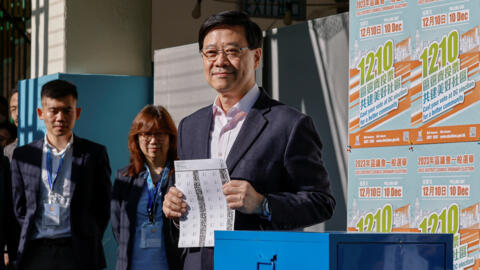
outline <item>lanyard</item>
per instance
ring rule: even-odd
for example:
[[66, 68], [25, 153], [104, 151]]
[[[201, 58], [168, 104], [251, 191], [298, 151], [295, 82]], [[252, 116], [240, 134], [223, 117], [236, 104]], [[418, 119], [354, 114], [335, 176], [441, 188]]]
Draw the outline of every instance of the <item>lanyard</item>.
[[154, 186], [149, 168], [146, 165], [147, 175], [148, 197], [147, 212], [149, 219], [150, 223], [154, 223], [155, 222], [154, 218], [157, 210], [157, 199], [159, 194], [161, 194], [161, 188], [166, 180], [168, 176], [169, 172], [169, 164], [168, 162], [162, 172], [161, 180], [157, 185], [156, 187]]
[[63, 166], [63, 162], [66, 152], [66, 151], [62, 154], [57, 170], [56, 174], [55, 179], [52, 179], [53, 161], [51, 155], [51, 151], [47, 146], [47, 160], [46, 165], [47, 169], [48, 183], [51, 191], [53, 191], [55, 183], [61, 170], [62, 164]]

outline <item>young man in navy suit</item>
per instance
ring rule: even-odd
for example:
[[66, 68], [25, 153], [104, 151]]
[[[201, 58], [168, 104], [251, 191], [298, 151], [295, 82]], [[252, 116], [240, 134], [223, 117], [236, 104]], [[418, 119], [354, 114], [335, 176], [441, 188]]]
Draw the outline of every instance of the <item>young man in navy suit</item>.
[[[209, 17], [203, 24], [199, 32], [199, 48], [203, 58], [204, 74], [207, 82], [218, 94], [214, 104], [203, 108], [182, 120], [178, 129], [178, 152], [180, 159], [222, 158], [226, 161], [232, 181], [223, 186], [223, 192], [229, 207], [236, 210], [234, 230], [290, 230], [304, 227], [325, 221], [332, 216], [336, 202], [331, 192], [329, 179], [321, 157], [321, 142], [311, 118], [293, 109], [270, 98], [255, 82], [255, 70], [260, 62], [262, 51], [262, 33], [260, 28], [243, 13], [235, 11], [226, 11]], [[213, 248], [190, 248], [186, 253], [184, 268], [190, 270], [196, 269], [209, 270], [213, 269]], [[166, 217], [177, 219], [186, 213], [187, 206], [180, 191], [173, 186], [165, 197], [163, 208]]]
[[74, 123], [80, 118], [81, 108], [77, 108], [77, 92], [74, 84], [61, 80], [55, 80], [44, 84], [41, 93], [41, 108], [37, 108], [37, 116], [45, 122], [46, 130], [45, 137], [29, 144], [15, 149], [11, 165], [14, 208], [16, 217], [22, 226], [17, 258], [17, 269], [54, 270], [79, 269], [103, 269], [106, 265], [102, 245], [102, 238], [110, 217], [111, 171], [105, 146], [78, 137], [73, 134]]

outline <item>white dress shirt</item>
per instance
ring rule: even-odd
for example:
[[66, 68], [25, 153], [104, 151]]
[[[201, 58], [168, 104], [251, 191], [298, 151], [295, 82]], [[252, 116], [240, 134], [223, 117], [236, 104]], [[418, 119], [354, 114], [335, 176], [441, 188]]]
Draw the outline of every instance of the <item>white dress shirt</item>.
[[235, 104], [225, 115], [220, 103], [219, 97], [217, 96], [213, 105], [212, 106], [213, 113], [212, 124], [210, 132], [210, 148], [211, 158], [223, 159], [226, 160], [234, 142], [236, 139], [248, 113], [260, 95], [259, 85], [255, 84], [240, 101]]
[[[40, 194], [35, 219], [35, 223], [36, 231], [33, 235], [32, 239], [45, 238], [58, 238], [71, 236], [70, 217], [70, 204], [72, 196], [71, 183], [72, 153], [73, 155], [73, 134], [65, 149], [59, 151], [48, 142], [46, 134], [43, 147], [41, 181], [40, 188]], [[60, 224], [56, 226], [52, 226], [47, 228], [43, 225], [43, 217], [46, 203], [54, 203], [59, 205], [60, 209]], [[51, 191], [48, 180], [47, 161], [47, 153], [50, 149], [52, 160], [52, 179], [56, 179], [57, 175], [56, 174], [62, 157], [64, 154], [64, 159], [53, 189]]]

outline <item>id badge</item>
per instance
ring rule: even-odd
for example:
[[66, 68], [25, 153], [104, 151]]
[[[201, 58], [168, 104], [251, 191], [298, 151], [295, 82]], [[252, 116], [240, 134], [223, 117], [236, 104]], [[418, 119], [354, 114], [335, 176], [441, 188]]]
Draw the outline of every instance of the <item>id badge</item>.
[[44, 206], [43, 223], [44, 227], [53, 226], [58, 226], [60, 223], [60, 208], [59, 204], [55, 203], [45, 203]]
[[162, 244], [162, 227], [157, 223], [145, 223], [142, 225], [141, 232], [141, 239], [140, 248], [161, 248]]

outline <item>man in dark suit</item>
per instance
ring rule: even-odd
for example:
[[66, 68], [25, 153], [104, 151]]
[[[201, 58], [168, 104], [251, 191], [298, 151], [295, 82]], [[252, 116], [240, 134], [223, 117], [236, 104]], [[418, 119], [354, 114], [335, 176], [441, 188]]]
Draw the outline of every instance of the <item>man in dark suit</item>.
[[[335, 201], [330, 189], [330, 183], [321, 156], [321, 142], [310, 117], [272, 99], [255, 83], [254, 72], [259, 64], [261, 56], [262, 32], [243, 12], [227, 11], [209, 17], [203, 24], [199, 32], [199, 47], [203, 56], [204, 74], [209, 85], [217, 91], [218, 95], [213, 105], [203, 108], [182, 120], [179, 125], [178, 150], [180, 159], [224, 158], [226, 162], [232, 181], [223, 186], [223, 191], [229, 207], [237, 210], [235, 217], [235, 230], [291, 230], [322, 222], [330, 218], [334, 212]], [[197, 269], [208, 270], [213, 269], [213, 248], [190, 248], [186, 254], [184, 268], [190, 270]], [[167, 217], [177, 219], [186, 213], [187, 206], [180, 191], [173, 186], [166, 195], [163, 210]]]
[[6, 247], [5, 254], [0, 257], [0, 270], [5, 269], [5, 265], [15, 260], [18, 244], [19, 232], [19, 225], [14, 216], [12, 203], [10, 169], [8, 158], [3, 156], [3, 155], [0, 151], [0, 247], [3, 252], [3, 248]]
[[103, 269], [106, 265], [102, 244], [102, 238], [110, 217], [111, 171], [105, 146], [74, 136], [73, 129], [76, 121], [80, 116], [81, 109], [77, 107], [77, 94], [76, 87], [68, 81], [56, 80], [47, 83], [42, 87], [41, 96], [42, 107], [37, 109], [38, 117], [44, 121], [46, 128], [45, 137], [32, 143], [15, 149], [11, 163], [14, 209], [18, 220], [22, 227], [17, 258], [18, 269], [52, 270], [59, 269]]

